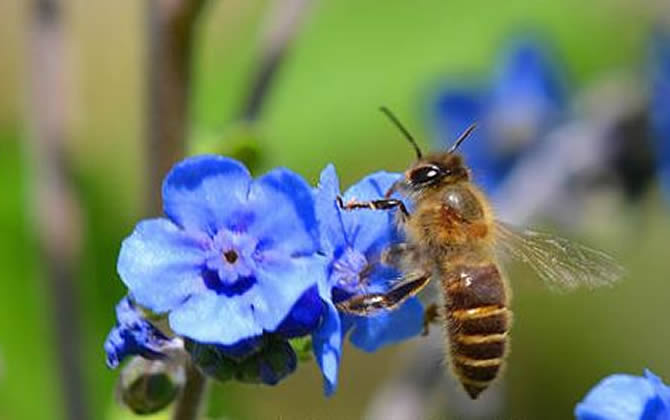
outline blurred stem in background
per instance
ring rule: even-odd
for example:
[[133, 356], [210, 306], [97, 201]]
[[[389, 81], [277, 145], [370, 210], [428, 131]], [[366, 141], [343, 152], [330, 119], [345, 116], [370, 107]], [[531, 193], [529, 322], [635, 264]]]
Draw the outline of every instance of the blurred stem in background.
[[272, 83], [292, 41], [297, 33], [301, 20], [307, 11], [307, 7], [311, 2], [307, 0], [282, 0], [276, 2], [270, 9], [264, 23], [261, 41], [261, 54], [253, 77], [250, 83], [250, 88], [241, 108], [241, 118], [249, 122], [257, 120], [261, 113], [263, 104], [272, 86]]
[[186, 135], [188, 123], [188, 105], [190, 88], [194, 29], [197, 18], [207, 0], [152, 0], [147, 3], [148, 7], [147, 14], [148, 41], [147, 68], [148, 105], [147, 114], [147, 164], [149, 180], [147, 193], [148, 203], [148, 213], [153, 216], [161, 214], [161, 185], [164, 176], [175, 163], [183, 158], [186, 150]]
[[[147, 215], [154, 216], [161, 214], [161, 185], [164, 176], [175, 163], [183, 158], [186, 150], [186, 136], [189, 116], [188, 107], [191, 78], [192, 55], [195, 23], [207, 0], [152, 0], [147, 3], [148, 52], [147, 77], [148, 96], [147, 101], [147, 155], [148, 187], [146, 194], [148, 201]], [[175, 420], [195, 419], [201, 411], [207, 387], [207, 380], [201, 372], [193, 366], [188, 366], [186, 382], [177, 403], [173, 416]]]
[[33, 0], [30, 5], [29, 41], [30, 101], [27, 118], [28, 124], [32, 132], [30, 150], [33, 173], [32, 201], [35, 230], [44, 259], [47, 295], [51, 302], [53, 337], [56, 342], [56, 352], [62, 380], [66, 418], [76, 420], [90, 418], [87, 405], [87, 393], [83, 383], [80, 318], [77, 291], [74, 281], [81, 244], [81, 215], [78, 198], [73, 189], [69, 166], [66, 160], [65, 145], [70, 135], [66, 115], [68, 91], [67, 72], [64, 54], [66, 50], [63, 17], [63, 3], [58, 0]]

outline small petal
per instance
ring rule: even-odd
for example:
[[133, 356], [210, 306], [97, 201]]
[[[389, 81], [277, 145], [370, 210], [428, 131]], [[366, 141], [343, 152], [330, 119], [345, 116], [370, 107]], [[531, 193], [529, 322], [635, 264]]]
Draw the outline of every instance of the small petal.
[[590, 391], [583, 401], [576, 406], [575, 415], [578, 420], [620, 420], [641, 419], [649, 403], [655, 396], [655, 389], [647, 379], [636, 376], [621, 374], [616, 374], [605, 378]]
[[104, 348], [107, 355], [107, 366], [110, 368], [115, 368], [128, 356], [135, 355], [139, 355], [147, 359], [158, 359], [164, 357], [163, 351], [170, 340], [166, 337], [156, 328], [152, 324], [145, 320], [134, 306], [128, 297], [124, 297], [116, 306], [117, 324], [110, 332], [107, 337], [104, 344]]
[[122, 280], [131, 291], [136, 302], [156, 313], [162, 313], [173, 309], [191, 295], [206, 289], [200, 274], [206, 257], [203, 251], [208, 240], [193, 233], [188, 234], [166, 219], [151, 219], [139, 223], [132, 234], [123, 241], [117, 265], [117, 270]]
[[347, 244], [341, 212], [336, 201], [336, 197], [340, 194], [339, 182], [335, 168], [331, 163], [321, 173], [319, 183], [315, 195], [315, 208], [319, 223], [319, 229], [322, 251], [329, 255], [336, 253], [336, 246], [343, 246]]
[[408, 300], [398, 308], [394, 310], [381, 313], [379, 315], [368, 317], [353, 317], [353, 329], [349, 338], [352, 343], [357, 347], [368, 352], [373, 352], [384, 346], [408, 339], [418, 335], [423, 330], [423, 320], [424, 314], [423, 307], [418, 299], [414, 297]]
[[324, 381], [324, 393], [329, 396], [333, 394], [337, 386], [337, 381], [338, 371], [342, 342], [342, 335], [340, 317], [335, 307], [329, 300], [325, 300], [326, 308], [323, 319], [320, 326], [312, 335], [314, 355], [322, 373]]
[[235, 212], [240, 210], [246, 202], [251, 179], [249, 172], [241, 163], [229, 158], [211, 155], [206, 155], [184, 159], [179, 163], [168, 173], [163, 184], [162, 191], [165, 214], [173, 221], [185, 230], [204, 232], [211, 235], [237, 218], [232, 216]]
[[276, 332], [285, 338], [292, 338], [304, 336], [315, 330], [324, 311], [324, 305], [320, 297], [316, 286], [313, 286], [306, 291], [294, 305], [289, 314], [281, 323]]
[[650, 383], [653, 387], [657, 397], [662, 407], [661, 406], [660, 410], [665, 413], [666, 419], [670, 420], [670, 387], [664, 384], [660, 378], [647, 369], [645, 369], [644, 374], [645, 377]]

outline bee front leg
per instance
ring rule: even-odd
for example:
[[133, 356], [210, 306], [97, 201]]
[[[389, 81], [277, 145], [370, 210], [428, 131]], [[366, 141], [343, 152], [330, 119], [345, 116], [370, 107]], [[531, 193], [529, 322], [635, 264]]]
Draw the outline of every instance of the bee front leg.
[[349, 201], [346, 204], [341, 196], [337, 196], [336, 199], [338, 204], [341, 209], [346, 210], [366, 209], [377, 210], [387, 210], [397, 208], [399, 208], [402, 214], [404, 219], [409, 218], [409, 213], [406, 207], [402, 201], [397, 199], [382, 199], [367, 201]]
[[355, 315], [364, 316], [373, 315], [382, 310], [393, 310], [403, 303], [409, 298], [420, 292], [428, 283], [430, 279], [430, 274], [424, 272], [411, 275], [386, 293], [373, 293], [354, 296], [336, 304], [338, 310]]

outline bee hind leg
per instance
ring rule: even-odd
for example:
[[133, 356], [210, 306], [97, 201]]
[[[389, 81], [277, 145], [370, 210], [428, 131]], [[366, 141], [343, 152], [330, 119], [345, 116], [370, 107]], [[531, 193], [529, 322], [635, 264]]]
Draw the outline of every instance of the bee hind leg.
[[418, 273], [409, 276], [403, 281], [385, 293], [374, 293], [357, 295], [336, 304], [338, 310], [355, 315], [364, 316], [374, 315], [383, 310], [393, 310], [403, 303], [409, 298], [417, 294], [428, 284], [430, 277], [430, 273]]

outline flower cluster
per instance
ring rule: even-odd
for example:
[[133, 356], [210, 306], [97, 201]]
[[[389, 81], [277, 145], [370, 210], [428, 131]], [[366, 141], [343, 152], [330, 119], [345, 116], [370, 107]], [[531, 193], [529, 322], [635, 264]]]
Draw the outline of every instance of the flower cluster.
[[670, 387], [664, 384], [661, 379], [648, 370], [645, 370], [644, 377], [621, 374], [610, 375], [597, 384], [575, 408], [575, 415], [578, 420], [633, 420], [651, 420], [670, 419]]
[[497, 187], [520, 160], [532, 152], [543, 139], [545, 134], [565, 117], [567, 105], [567, 97], [565, 77], [545, 45], [533, 38], [518, 38], [510, 42], [503, 52], [495, 67], [497, 71], [490, 81], [477, 81], [473, 83], [449, 83], [437, 93], [431, 105], [432, 119], [440, 149], [449, 146], [448, 142], [456, 138], [473, 122], [478, 122], [478, 129], [473, 132], [471, 141], [465, 142], [460, 149], [468, 158], [469, 165], [477, 177], [476, 182], [489, 193], [494, 193]]
[[[322, 172], [320, 185], [313, 189], [298, 175], [286, 169], [276, 169], [256, 179], [237, 161], [224, 157], [207, 155], [187, 159], [176, 165], [165, 179], [162, 191], [165, 217], [142, 221], [122, 244], [117, 269], [130, 294], [117, 307], [118, 324], [110, 333], [105, 344], [109, 367], [115, 367], [126, 356], [133, 354], [148, 358], [161, 358], [172, 336], [179, 338], [195, 363], [206, 373], [220, 380], [235, 379], [247, 382], [275, 384], [296, 369], [297, 357], [293, 338], [311, 338], [315, 357], [323, 373], [327, 394], [335, 390], [343, 337], [350, 332], [350, 339], [355, 346], [367, 351], [419, 334], [424, 310], [414, 297], [394, 311], [367, 318], [355, 317], [338, 312], [336, 304], [349, 296], [367, 292], [384, 292], [402, 274], [380, 263], [379, 257], [385, 246], [401, 239], [388, 212], [363, 211], [345, 212], [337, 205], [336, 198], [340, 193], [335, 169], [331, 165]], [[344, 193], [345, 199], [379, 199], [399, 175], [378, 172], [367, 177]], [[160, 318], [167, 327], [160, 330], [151, 322]]]

